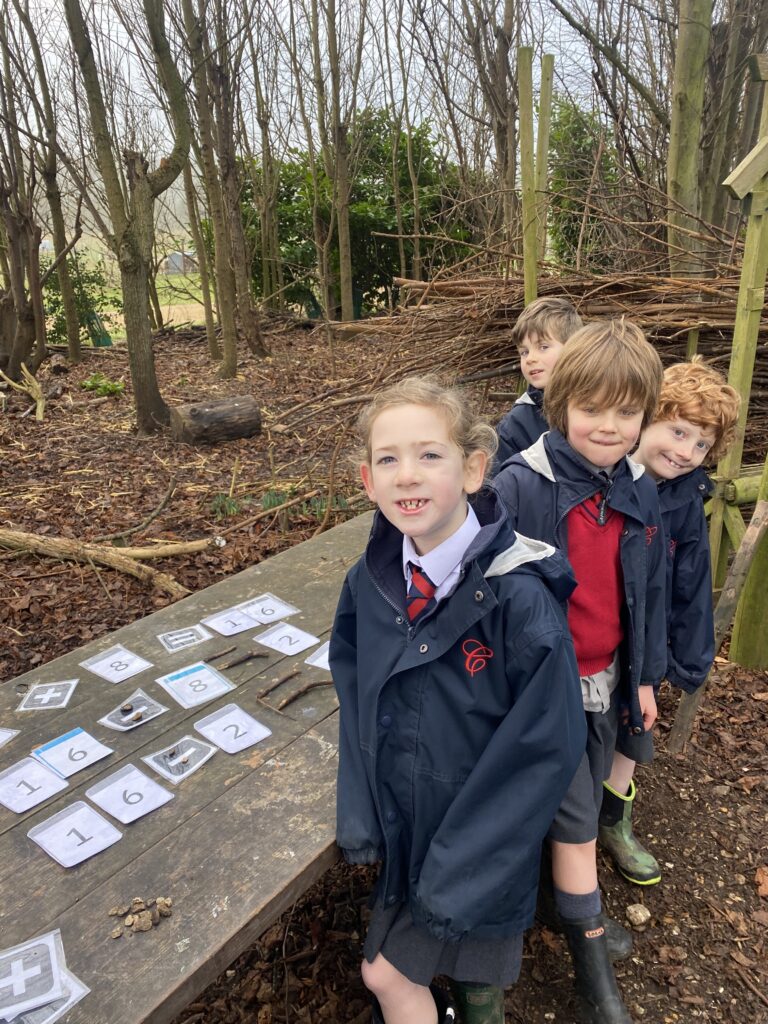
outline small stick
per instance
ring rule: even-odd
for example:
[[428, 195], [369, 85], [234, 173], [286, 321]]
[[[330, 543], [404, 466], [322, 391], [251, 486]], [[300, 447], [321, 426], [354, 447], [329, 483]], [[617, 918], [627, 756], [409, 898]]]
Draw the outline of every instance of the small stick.
[[317, 687], [333, 685], [333, 680], [321, 680], [308, 683], [293, 694], [289, 696], [277, 705], [277, 710], [281, 710], [307, 692]]
[[257, 696], [261, 698], [265, 697], [279, 687], [283, 683], [300, 674], [300, 669], [296, 668], [286, 673], [275, 681], [270, 685], [259, 692]]
[[237, 645], [236, 644], [229, 647], [214, 653], [207, 656], [206, 661], [210, 661], [231, 653], [237, 649]]
[[252, 650], [221, 665], [220, 669], [230, 669], [234, 667], [256, 658], [264, 658], [268, 657], [268, 653], [264, 651], [258, 651]]
[[[270, 711], [278, 714], [284, 717], [288, 717], [283, 712], [276, 708], [270, 705], [265, 701], [257, 697], [258, 702]], [[370, 1013], [370, 1009], [368, 1012]]]

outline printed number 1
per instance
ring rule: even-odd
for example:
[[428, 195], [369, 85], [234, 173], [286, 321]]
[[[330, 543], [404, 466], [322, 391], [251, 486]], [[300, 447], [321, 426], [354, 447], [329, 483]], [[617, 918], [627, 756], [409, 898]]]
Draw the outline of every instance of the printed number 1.
[[81, 832], [74, 828], [72, 828], [67, 832], [67, 836], [74, 836], [79, 839], [78, 846], [81, 846], [94, 838], [92, 837], [84, 837]]
[[23, 786], [27, 789], [29, 795], [41, 789], [41, 786], [34, 786], [25, 780], [22, 779], [16, 784], [17, 788]]

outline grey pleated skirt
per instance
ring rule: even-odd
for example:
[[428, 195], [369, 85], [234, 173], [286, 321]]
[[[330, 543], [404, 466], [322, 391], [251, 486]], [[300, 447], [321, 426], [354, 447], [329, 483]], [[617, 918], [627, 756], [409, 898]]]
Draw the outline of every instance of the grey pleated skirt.
[[379, 953], [408, 979], [416, 984], [427, 985], [439, 974], [460, 982], [471, 982], [506, 987], [516, 983], [521, 968], [523, 933], [500, 939], [486, 940], [466, 938], [457, 942], [442, 941], [431, 935], [425, 928], [414, 923], [407, 903], [385, 906], [380, 900], [374, 906], [363, 950], [366, 961], [372, 962]]

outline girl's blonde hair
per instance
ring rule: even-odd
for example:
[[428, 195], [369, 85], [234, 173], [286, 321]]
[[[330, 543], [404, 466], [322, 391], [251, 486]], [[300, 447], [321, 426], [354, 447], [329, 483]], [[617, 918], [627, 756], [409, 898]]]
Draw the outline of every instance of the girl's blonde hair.
[[450, 438], [461, 450], [465, 458], [477, 450], [487, 454], [489, 469], [498, 446], [498, 439], [493, 428], [472, 411], [465, 394], [457, 389], [444, 386], [437, 378], [430, 376], [411, 376], [380, 390], [362, 410], [357, 420], [357, 430], [362, 446], [357, 460], [371, 465], [371, 434], [374, 421], [386, 409], [403, 405], [418, 405], [434, 408], [445, 417]]
[[694, 356], [691, 361], [672, 365], [664, 371], [659, 405], [653, 421], [669, 421], [681, 418], [700, 427], [715, 429], [715, 440], [706, 460], [713, 463], [723, 457], [735, 438], [741, 400], [738, 393], [715, 368], [704, 363], [701, 356]]
[[569, 403], [583, 403], [598, 400], [604, 407], [627, 401], [643, 409], [643, 428], [653, 419], [658, 401], [663, 372], [660, 357], [638, 326], [622, 319], [590, 323], [577, 331], [570, 338], [554, 368], [544, 393], [543, 412], [551, 427], [567, 435], [567, 412]]

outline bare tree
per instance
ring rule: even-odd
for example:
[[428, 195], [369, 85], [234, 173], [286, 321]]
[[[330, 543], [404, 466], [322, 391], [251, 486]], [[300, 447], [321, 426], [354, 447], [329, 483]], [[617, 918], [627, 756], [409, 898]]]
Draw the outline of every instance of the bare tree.
[[124, 150], [125, 179], [116, 158], [117, 137], [107, 112], [101, 78], [95, 59], [91, 35], [78, 0], [63, 0], [70, 37], [78, 60], [86, 95], [95, 150], [112, 226], [111, 242], [120, 271], [128, 349], [139, 433], [150, 433], [169, 421], [169, 410], [160, 393], [156, 376], [148, 311], [148, 283], [153, 252], [154, 228], [153, 210], [155, 199], [171, 185], [181, 172], [188, 155], [191, 131], [184, 87], [167, 39], [161, 0], [141, 0], [159, 78], [166, 96], [174, 131], [174, 143], [171, 151], [152, 172], [144, 155], [136, 150]]

